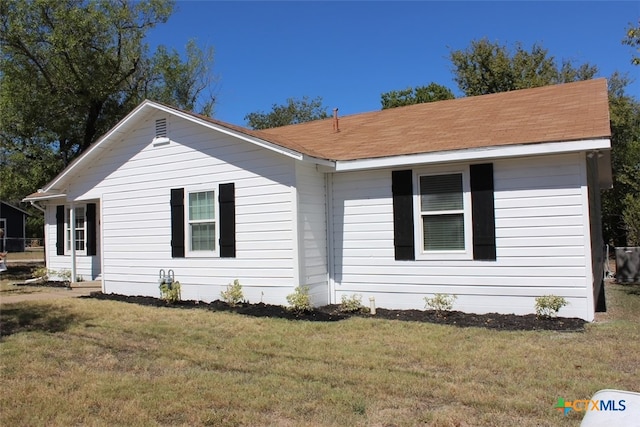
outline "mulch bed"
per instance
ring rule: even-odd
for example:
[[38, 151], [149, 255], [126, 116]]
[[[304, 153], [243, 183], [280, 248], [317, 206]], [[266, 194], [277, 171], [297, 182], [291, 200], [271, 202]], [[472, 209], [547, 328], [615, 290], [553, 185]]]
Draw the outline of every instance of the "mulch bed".
[[278, 318], [293, 320], [316, 321], [338, 321], [353, 317], [374, 318], [391, 320], [421, 322], [450, 325], [461, 327], [479, 327], [489, 329], [510, 331], [535, 330], [573, 331], [584, 331], [585, 320], [577, 318], [538, 318], [535, 314], [523, 315], [490, 313], [486, 314], [465, 313], [458, 311], [452, 311], [441, 313], [431, 310], [396, 310], [377, 308], [375, 316], [365, 313], [347, 313], [340, 311], [340, 305], [329, 305], [315, 308], [310, 311], [299, 313], [294, 312], [282, 306], [259, 303], [252, 304], [246, 303], [233, 307], [222, 301], [218, 300], [208, 303], [200, 301], [180, 301], [170, 304], [159, 298], [140, 296], [128, 296], [116, 294], [105, 294], [101, 292], [93, 292], [88, 298], [118, 301], [148, 306], [163, 307], [171, 307], [183, 309], [205, 309], [216, 311], [234, 312], [248, 316]]
[[14, 286], [26, 286], [31, 287], [64, 288], [70, 288], [71, 284], [67, 281], [38, 281], [40, 282], [20, 283], [14, 283]]

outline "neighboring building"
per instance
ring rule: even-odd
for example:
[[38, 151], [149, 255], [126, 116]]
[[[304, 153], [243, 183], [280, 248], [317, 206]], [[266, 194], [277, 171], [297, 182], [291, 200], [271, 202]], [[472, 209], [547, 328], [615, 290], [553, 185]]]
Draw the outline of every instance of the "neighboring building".
[[0, 240], [0, 252], [24, 252], [26, 244], [26, 221], [29, 214], [23, 210], [0, 200], [0, 229], [4, 230], [4, 236]]
[[536, 296], [552, 294], [564, 297], [570, 302], [559, 314], [592, 320], [600, 296], [603, 304], [603, 262], [599, 191], [611, 185], [609, 112], [606, 80], [597, 80], [422, 104], [259, 131], [253, 131], [149, 101], [143, 102], [44, 188], [24, 199], [45, 207], [46, 262], [50, 269], [71, 269], [74, 275], [101, 279], [105, 293], [159, 296], [158, 271], [172, 269], [182, 286], [182, 298], [212, 301], [235, 279], [239, 279], [248, 301], [282, 304], [297, 285], [309, 285], [314, 304], [339, 303], [342, 295], [362, 294], [364, 301], [373, 295], [379, 308], [424, 309], [424, 297], [439, 293], [458, 295], [454, 309], [470, 312], [532, 313]]

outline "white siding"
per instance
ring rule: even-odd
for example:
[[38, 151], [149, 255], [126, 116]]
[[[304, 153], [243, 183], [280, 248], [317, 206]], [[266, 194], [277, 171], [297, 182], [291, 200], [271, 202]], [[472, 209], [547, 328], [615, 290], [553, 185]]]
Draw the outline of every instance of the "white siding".
[[[293, 266], [292, 187], [295, 181], [295, 167], [292, 159], [175, 117], [158, 113], [141, 122], [138, 129], [125, 135], [122, 141], [111, 144], [93, 168], [84, 169], [67, 193], [71, 199], [101, 199], [104, 291], [122, 294], [159, 296], [158, 275], [160, 269], [174, 271], [176, 279], [181, 282], [183, 299], [210, 301], [220, 298], [220, 292], [235, 279], [239, 279], [246, 298], [252, 302], [285, 303], [285, 297], [296, 286]], [[170, 189], [175, 188], [215, 190], [217, 199], [220, 183], [235, 183], [236, 219], [236, 258], [171, 258], [171, 245]], [[155, 118], [167, 117], [170, 145], [152, 146]]]
[[586, 180], [584, 157], [572, 155], [494, 161], [497, 261], [446, 260], [394, 261], [391, 170], [384, 170], [333, 174], [333, 241], [336, 285], [333, 300], [340, 301], [341, 295], [361, 294], [364, 300], [373, 295], [379, 307], [424, 309], [424, 297], [438, 292], [458, 295], [454, 309], [470, 312], [530, 313], [534, 311], [534, 297], [547, 294], [564, 296], [571, 304], [561, 310], [560, 315], [593, 319], [589, 262], [590, 248], [585, 246], [585, 238], [589, 233], [584, 216], [586, 201], [584, 191]]
[[324, 174], [317, 171], [315, 165], [299, 162], [296, 166], [296, 179], [298, 210], [298, 233], [299, 243], [298, 248], [300, 255], [299, 264], [300, 284], [309, 286], [311, 301], [316, 306], [329, 304], [328, 277], [327, 268], [326, 201], [325, 178]]

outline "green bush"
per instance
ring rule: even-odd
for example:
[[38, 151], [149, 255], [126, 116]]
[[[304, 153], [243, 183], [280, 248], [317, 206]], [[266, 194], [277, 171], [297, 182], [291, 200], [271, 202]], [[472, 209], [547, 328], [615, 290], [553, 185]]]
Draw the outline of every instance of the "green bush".
[[33, 271], [33, 275], [37, 278], [42, 278], [42, 280], [48, 280], [50, 274], [51, 274], [50, 270], [45, 267], [38, 267]]
[[[67, 269], [63, 269], [58, 271], [44, 267], [39, 267], [33, 271], [34, 277], [39, 278], [45, 281], [49, 280], [53, 277], [61, 280], [67, 282], [71, 282], [71, 270]], [[82, 276], [78, 276], [78, 281], [82, 281]]]
[[569, 304], [565, 298], [554, 295], [547, 295], [535, 298], [535, 307], [536, 313], [538, 317], [555, 317], [561, 308]]
[[63, 281], [71, 282], [71, 270], [67, 269], [63, 269], [56, 272], [57, 271], [52, 271], [51, 270], [50, 275], [55, 275], [63, 279]]
[[159, 287], [161, 294], [161, 298], [168, 303], [174, 303], [181, 300], [181, 294], [180, 290], [181, 286], [177, 280], [173, 282], [162, 282]]
[[222, 291], [220, 295], [221, 295], [222, 300], [232, 307], [236, 306], [242, 302], [244, 298], [242, 287], [238, 279], [235, 279], [232, 284], [227, 285], [226, 291]]
[[430, 308], [428, 309], [435, 310], [441, 316], [444, 312], [451, 311], [453, 307], [453, 304], [458, 297], [455, 295], [436, 293], [432, 298], [424, 297], [425, 304], [425, 308]]
[[309, 286], [297, 286], [292, 294], [287, 295], [286, 299], [289, 304], [288, 309], [295, 312], [301, 313], [312, 309], [312, 305], [310, 300], [309, 291]]
[[345, 312], [353, 313], [358, 312], [368, 312], [369, 308], [364, 306], [362, 303], [362, 296], [359, 294], [352, 294], [350, 298], [346, 295], [342, 295], [340, 307], [340, 311]]

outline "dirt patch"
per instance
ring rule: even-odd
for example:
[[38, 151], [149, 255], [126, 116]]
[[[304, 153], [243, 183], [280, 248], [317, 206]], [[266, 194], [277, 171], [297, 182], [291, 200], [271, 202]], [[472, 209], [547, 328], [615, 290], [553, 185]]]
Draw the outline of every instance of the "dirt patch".
[[378, 308], [374, 316], [367, 313], [347, 313], [340, 311], [340, 305], [329, 305], [298, 313], [292, 311], [282, 306], [261, 303], [251, 304], [246, 303], [233, 307], [222, 301], [218, 300], [209, 303], [198, 301], [180, 301], [170, 304], [158, 298], [139, 296], [127, 296], [115, 294], [105, 294], [101, 292], [93, 292], [87, 298], [118, 301], [156, 307], [172, 307], [178, 309], [205, 309], [216, 311], [233, 312], [249, 316], [279, 318], [294, 320], [313, 321], [338, 321], [352, 317], [373, 318], [403, 321], [424, 322], [462, 327], [479, 327], [489, 329], [510, 331], [531, 330], [584, 331], [585, 320], [577, 318], [538, 318], [535, 314], [523, 315], [490, 313], [486, 314], [465, 313], [458, 311], [453, 311], [441, 313], [431, 310], [395, 310]]

